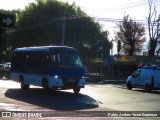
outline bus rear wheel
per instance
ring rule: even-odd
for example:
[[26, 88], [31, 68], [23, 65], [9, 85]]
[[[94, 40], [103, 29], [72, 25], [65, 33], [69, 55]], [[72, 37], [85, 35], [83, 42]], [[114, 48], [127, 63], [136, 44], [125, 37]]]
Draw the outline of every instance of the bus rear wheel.
[[74, 93], [77, 94], [80, 92], [80, 88], [73, 88]]
[[21, 80], [20, 81], [20, 86], [22, 90], [28, 90], [29, 89], [29, 85], [25, 84], [23, 79]]

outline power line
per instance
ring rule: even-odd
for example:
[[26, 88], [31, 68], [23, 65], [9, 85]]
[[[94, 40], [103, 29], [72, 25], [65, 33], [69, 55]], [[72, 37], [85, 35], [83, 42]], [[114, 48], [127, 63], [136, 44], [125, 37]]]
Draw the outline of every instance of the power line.
[[118, 10], [129, 9], [136, 7], [144, 6], [144, 5], [148, 4], [148, 2], [143, 0], [142, 1], [138, 1], [133, 3], [131, 3], [124, 5], [119, 6], [107, 9], [108, 10], [103, 10], [103, 12], [99, 12], [97, 13], [102, 13], [113, 12], [114, 10], [114, 12]]
[[[48, 20], [38, 22], [40, 23], [33, 24], [29, 26], [22, 28], [17, 29], [11, 32], [16, 32], [17, 31], [31, 29], [42, 26], [53, 24], [57, 21], [61, 20], [65, 17], [59, 17], [57, 18], [51, 18]], [[123, 22], [123, 19], [108, 18], [94, 17], [89, 17], [92, 18], [92, 19], [97, 21], [110, 22], [116, 23], [119, 22]], [[67, 20], [74, 20], [82, 18], [87, 18], [87, 16], [78, 16], [72, 15], [74, 16], [66, 17], [64, 18]], [[146, 20], [133, 20], [133, 21], [146, 25], [148, 25]], [[150, 22], [153, 23], [153, 22], [154, 21]], [[158, 23], [154, 24], [157, 25], [157, 24]]]

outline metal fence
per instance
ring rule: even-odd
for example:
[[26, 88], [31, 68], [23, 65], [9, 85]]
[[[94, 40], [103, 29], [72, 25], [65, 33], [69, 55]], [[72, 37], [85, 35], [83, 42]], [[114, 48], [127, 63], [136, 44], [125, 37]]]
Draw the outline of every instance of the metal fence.
[[97, 62], [87, 62], [86, 66], [87, 76], [92, 81], [97, 81], [111, 79], [117, 80], [124, 79], [122, 80], [127, 79], [127, 77], [133, 73], [134, 71], [138, 69], [138, 64], [141, 63], [142, 63], [143, 66], [148, 64], [149, 63], [156, 64], [160, 64], [160, 56], [148, 57], [150, 56], [121, 56], [119, 62], [117, 56], [113, 56], [108, 58], [106, 59], [108, 60], [104, 59], [103, 61]]

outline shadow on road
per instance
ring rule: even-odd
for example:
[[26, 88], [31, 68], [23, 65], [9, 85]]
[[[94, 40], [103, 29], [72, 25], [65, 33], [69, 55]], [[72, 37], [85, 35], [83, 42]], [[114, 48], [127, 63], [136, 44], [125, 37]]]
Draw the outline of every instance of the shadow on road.
[[40, 107], [41, 107], [53, 110], [77, 110], [88, 109], [97, 108], [98, 106], [98, 105], [97, 101], [90, 97], [86, 95], [82, 94], [75, 95], [74, 93], [66, 92], [62, 91], [58, 91], [55, 93], [47, 93], [49, 94], [43, 93], [43, 92], [41, 88], [31, 88], [27, 91], [26, 91], [19, 89], [9, 89], [5, 92], [5, 96], [12, 99], [24, 102], [31, 104], [36, 105]]

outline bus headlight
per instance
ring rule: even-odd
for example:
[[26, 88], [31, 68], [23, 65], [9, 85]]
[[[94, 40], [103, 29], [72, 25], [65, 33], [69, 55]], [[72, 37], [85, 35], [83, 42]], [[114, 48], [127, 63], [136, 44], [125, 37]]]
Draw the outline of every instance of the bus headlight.
[[55, 75], [54, 78], [58, 79], [59, 78], [58, 75]]
[[83, 79], [85, 79], [85, 76], [80, 77]]

